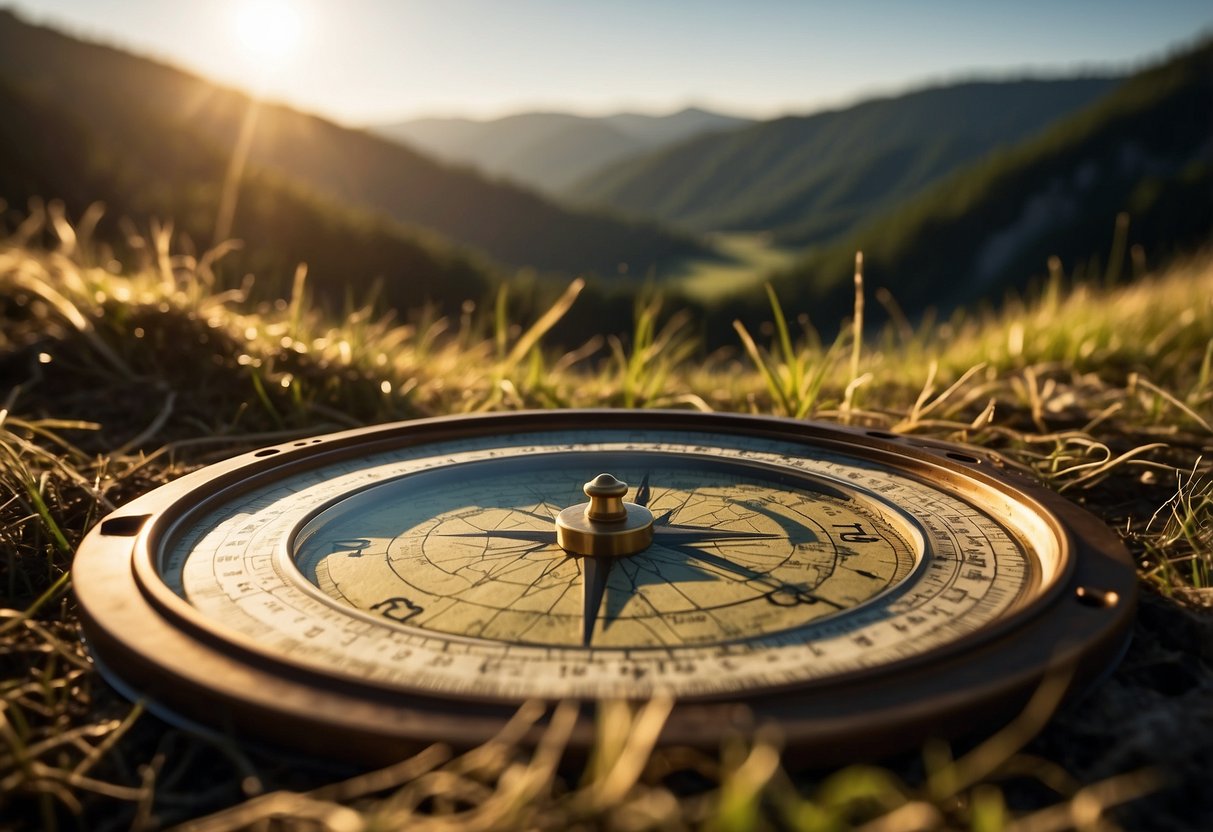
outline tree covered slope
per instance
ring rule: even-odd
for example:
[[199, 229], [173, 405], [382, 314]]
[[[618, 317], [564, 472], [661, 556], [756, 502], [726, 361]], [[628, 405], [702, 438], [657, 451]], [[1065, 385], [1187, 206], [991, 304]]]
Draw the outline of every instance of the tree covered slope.
[[[653, 225], [565, 208], [525, 189], [487, 179], [471, 170], [443, 165], [390, 141], [281, 106], [263, 103], [258, 109], [249, 147], [249, 165], [354, 208], [429, 230], [505, 264], [566, 273], [594, 272], [612, 275], [623, 262], [634, 272], [701, 249], [693, 240], [670, 234]], [[209, 164], [193, 157], [199, 142], [206, 141], [220, 157], [230, 156], [251, 106], [248, 97], [173, 68], [108, 47], [73, 39], [50, 29], [28, 25], [9, 12], [0, 12], [0, 82], [68, 113], [86, 125], [95, 140], [108, 142], [124, 167], [134, 169], [144, 162], [126, 150], [148, 138], [146, 150], [181, 173]]]
[[[830, 298], [830, 309], [849, 304], [851, 266], [855, 251], [863, 250], [869, 280], [886, 287], [911, 312], [931, 305], [948, 307], [982, 298], [994, 298], [1046, 271], [1046, 261], [1055, 255], [1065, 271], [1083, 270], [1086, 276], [1117, 275], [1132, 247], [1155, 263], [1213, 242], [1213, 41], [1207, 41], [1165, 62], [1135, 75], [1092, 106], [1056, 124], [1045, 133], [960, 172], [920, 196], [881, 216], [839, 243], [813, 251], [775, 281], [781, 292], [803, 305], [818, 305]], [[1123, 238], [1112, 245], [1118, 221]], [[1103, 266], [1097, 275], [1092, 256]]]
[[720, 134], [705, 135], [605, 169], [567, 190], [568, 195], [589, 204], [600, 204], [640, 216], [649, 216], [699, 230], [772, 230], [787, 243], [807, 243], [835, 237], [875, 211], [891, 205], [999, 147], [1008, 146], [1088, 103], [1114, 84], [1104, 77], [1068, 80], [964, 83], [864, 102], [850, 108], [801, 117], [787, 117]]

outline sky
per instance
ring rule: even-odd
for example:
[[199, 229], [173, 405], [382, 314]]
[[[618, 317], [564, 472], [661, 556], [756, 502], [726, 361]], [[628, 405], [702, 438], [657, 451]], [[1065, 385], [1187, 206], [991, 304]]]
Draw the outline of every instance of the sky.
[[808, 112], [927, 84], [973, 77], [1048, 75], [1143, 66], [1213, 30], [1213, 4], [1207, 0], [1025, 0], [1008, 4], [978, 0], [856, 0], [834, 3], [782, 0], [673, 2], [668, 0], [124, 0], [18, 0], [12, 6], [27, 19], [164, 60], [213, 79], [352, 125], [386, 123], [422, 116], [492, 117], [530, 110], [560, 110], [594, 115], [623, 110], [662, 113], [693, 104], [756, 118]]

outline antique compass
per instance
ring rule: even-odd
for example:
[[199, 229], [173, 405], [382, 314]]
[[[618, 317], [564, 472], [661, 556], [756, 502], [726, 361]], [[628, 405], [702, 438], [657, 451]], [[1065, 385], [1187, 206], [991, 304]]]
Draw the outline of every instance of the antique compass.
[[[265, 448], [196, 472], [137, 499], [102, 522], [81, 545], [73, 572], [86, 636], [104, 673], [122, 690], [186, 719], [303, 750], [324, 749], [367, 761], [390, 760], [427, 741], [473, 744], [491, 737], [523, 701], [643, 699], [663, 690], [677, 702], [662, 741], [711, 747], [740, 721], [778, 722], [790, 746], [820, 763], [878, 754], [989, 725], [1016, 712], [1051, 667], [1074, 668], [1079, 680], [1091, 680], [1114, 662], [1125, 645], [1136, 592], [1133, 566], [1114, 535], [1095, 518], [1024, 478], [984, 451], [882, 433], [773, 418], [675, 412], [597, 410], [534, 412], [422, 420], [357, 430]], [[583, 747], [593, 740], [592, 708], [586, 708], [572, 740]]]

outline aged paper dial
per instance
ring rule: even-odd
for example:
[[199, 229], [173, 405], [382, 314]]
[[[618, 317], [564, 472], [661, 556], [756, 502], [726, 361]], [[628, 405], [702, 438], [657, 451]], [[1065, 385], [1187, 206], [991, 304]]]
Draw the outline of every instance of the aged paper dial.
[[[295, 560], [302, 572], [327, 594], [351, 605], [424, 630], [520, 644], [628, 648], [667, 648], [724, 642], [783, 632], [858, 607], [900, 585], [922, 560], [922, 539], [916, 527], [896, 509], [827, 481], [687, 454], [635, 452], [628, 456], [564, 450], [516, 463], [499, 460], [393, 482], [336, 505], [308, 523], [295, 542]], [[638, 484], [636, 500], [654, 513], [653, 543], [629, 557], [572, 556], [557, 544], [554, 518], [565, 507], [584, 500], [577, 485], [593, 467], [617, 469]]]

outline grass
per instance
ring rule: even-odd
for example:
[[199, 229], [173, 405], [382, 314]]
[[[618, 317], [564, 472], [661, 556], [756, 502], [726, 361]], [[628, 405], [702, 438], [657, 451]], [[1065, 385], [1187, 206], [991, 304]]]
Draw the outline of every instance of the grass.
[[[849, 321], [825, 344], [807, 319], [788, 323], [772, 291], [770, 329], [737, 329], [737, 348], [704, 356], [685, 318], [653, 297], [640, 301], [629, 337], [593, 335], [572, 350], [551, 350], [543, 335], [578, 298], [579, 282], [534, 322], [515, 321], [508, 293], [447, 321], [421, 311], [405, 319], [356, 306], [330, 316], [310, 302], [306, 270], [299, 270], [291, 296], [271, 305], [250, 305], [246, 287], [220, 285], [216, 252], [196, 257], [175, 254], [163, 228], [142, 243], [143, 259], [120, 265], [52, 205], [0, 244], [0, 582], [0, 819], [13, 829], [152, 828], [193, 820], [196, 829], [555, 829], [1040, 830], [1202, 826], [1213, 806], [1198, 786], [1213, 759], [1213, 679], [1208, 672], [1213, 628], [1199, 610], [1213, 605], [1213, 256], [1122, 286], [1069, 286], [1059, 266], [1040, 296], [913, 327], [900, 318], [878, 333]], [[499, 409], [578, 406], [683, 407], [829, 419], [990, 446], [1119, 528], [1138, 561], [1146, 601], [1131, 652], [1118, 672], [1078, 707], [1058, 707], [1059, 684], [1046, 684], [1020, 719], [970, 748], [931, 745], [907, 759], [812, 773], [784, 768], [778, 735], [766, 729], [730, 740], [715, 756], [653, 746], [670, 702], [602, 703], [600, 738], [587, 764], [578, 767], [562, 758], [572, 705], [558, 710], [540, 747], [525, 750], [516, 740], [539, 713], [528, 705], [496, 741], [462, 754], [438, 745], [385, 770], [351, 771], [188, 735], [121, 699], [98, 678], [78, 637], [68, 571], [75, 544], [111, 508], [198, 465], [281, 438], [412, 416]], [[862, 318], [863, 285], [857, 272], [857, 320]], [[893, 313], [892, 298], [874, 297]]]

